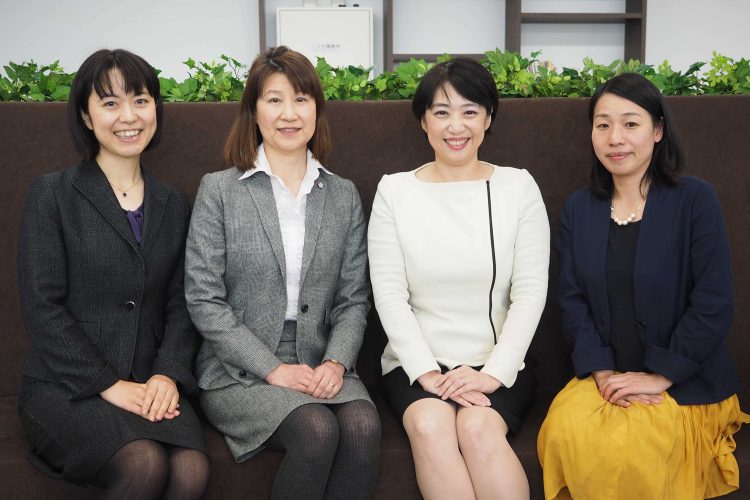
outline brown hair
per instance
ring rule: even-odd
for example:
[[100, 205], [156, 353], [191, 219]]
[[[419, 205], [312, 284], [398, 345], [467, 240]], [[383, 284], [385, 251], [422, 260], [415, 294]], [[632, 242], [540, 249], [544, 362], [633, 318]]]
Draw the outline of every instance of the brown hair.
[[255, 59], [249, 71], [239, 110], [224, 147], [224, 158], [227, 163], [244, 171], [255, 167], [258, 146], [263, 142], [255, 117], [258, 100], [262, 93], [266, 80], [275, 73], [282, 73], [287, 77], [295, 91], [312, 96], [316, 105], [316, 125], [314, 134], [308, 143], [308, 147], [319, 162], [326, 164], [332, 149], [330, 131], [326, 117], [323, 90], [319, 76], [310, 61], [303, 55], [284, 46], [270, 48]]

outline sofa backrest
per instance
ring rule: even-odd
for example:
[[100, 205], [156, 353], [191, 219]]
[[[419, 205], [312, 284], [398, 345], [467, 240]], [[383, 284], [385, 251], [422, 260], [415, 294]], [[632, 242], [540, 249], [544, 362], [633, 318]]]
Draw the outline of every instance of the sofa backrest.
[[[731, 241], [735, 282], [736, 314], [729, 341], [743, 384], [741, 397], [747, 400], [750, 377], [750, 337], [746, 333], [750, 325], [750, 261], [750, 219], [747, 215], [750, 205], [750, 142], [747, 138], [750, 121], [750, 96], [668, 97], [686, 146], [689, 172], [713, 183], [719, 192]], [[21, 211], [27, 187], [35, 176], [77, 163], [67, 129], [64, 103], [0, 103], [0, 201], [0, 224], [7, 237], [0, 240], [0, 312], [3, 347], [0, 351], [0, 396], [18, 394], [21, 365], [28, 341], [21, 321], [16, 279], [16, 251]], [[567, 194], [586, 184], [591, 159], [587, 99], [559, 99], [501, 100], [496, 120], [480, 151], [480, 159], [497, 164], [528, 169], [539, 185], [547, 208], [554, 238], [563, 201]], [[340, 175], [355, 181], [368, 214], [381, 175], [415, 168], [432, 159], [431, 150], [416, 119], [412, 116], [409, 101], [383, 102], [331, 102], [327, 104], [334, 140], [334, 152], [328, 167]], [[226, 168], [221, 157], [222, 145], [237, 110], [237, 103], [166, 104], [161, 145], [144, 155], [144, 168], [159, 178], [182, 189], [193, 199], [202, 174]], [[539, 387], [553, 389], [561, 387], [569, 377], [568, 351], [561, 337], [559, 310], [556, 301], [556, 258], [552, 254], [548, 302], [531, 350], [538, 363]], [[376, 384], [380, 369], [379, 359], [386, 338], [373, 310], [358, 368], [367, 384]]]

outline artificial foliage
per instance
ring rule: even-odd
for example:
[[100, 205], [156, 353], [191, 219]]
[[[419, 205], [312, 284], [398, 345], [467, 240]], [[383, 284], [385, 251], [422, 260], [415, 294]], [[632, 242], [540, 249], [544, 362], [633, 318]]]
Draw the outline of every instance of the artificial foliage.
[[[683, 72], [673, 70], [667, 60], [656, 67], [635, 60], [625, 61], [617, 60], [607, 65], [599, 64], [588, 58], [584, 58], [582, 69], [563, 68], [558, 70], [552, 63], [539, 60], [540, 52], [533, 52], [528, 58], [516, 53], [496, 49], [486, 52], [480, 62], [492, 73], [501, 98], [556, 97], [586, 97], [592, 95], [597, 86], [613, 76], [625, 72], [640, 73], [650, 80], [666, 95], [743, 94], [750, 94], [750, 61], [744, 58], [737, 60], [715, 52], [709, 62], [696, 62]], [[386, 100], [411, 99], [421, 78], [433, 64], [422, 60], [412, 59], [374, 77], [369, 69], [361, 66], [333, 67], [322, 58], [318, 58], [316, 68], [322, 80], [326, 100]], [[190, 58], [185, 61], [188, 76], [182, 81], [172, 78], [160, 77], [162, 98], [168, 102], [223, 102], [240, 100], [248, 67], [232, 57], [221, 55], [218, 62], [197, 62]], [[0, 101], [67, 101], [75, 73], [67, 73], [57, 61], [47, 65], [40, 65], [32, 61], [19, 64], [9, 62], [0, 73]], [[451, 55], [446, 54], [437, 59], [441, 61], [451, 59]]]

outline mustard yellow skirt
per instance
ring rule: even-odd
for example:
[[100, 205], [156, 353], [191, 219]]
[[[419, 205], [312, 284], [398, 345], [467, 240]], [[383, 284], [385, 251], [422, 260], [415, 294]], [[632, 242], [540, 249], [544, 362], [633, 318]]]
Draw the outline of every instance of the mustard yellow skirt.
[[739, 488], [739, 469], [733, 453], [736, 446], [732, 435], [744, 424], [750, 423], [750, 415], [741, 412], [736, 395], [719, 403], [703, 405], [680, 405], [665, 392], [663, 402], [655, 405], [635, 404], [625, 409], [602, 400], [593, 378], [573, 379], [554, 399], [539, 433], [537, 448], [543, 472], [545, 496], [548, 500], [597, 500], [636, 499], [685, 500], [711, 498], [727, 494]]

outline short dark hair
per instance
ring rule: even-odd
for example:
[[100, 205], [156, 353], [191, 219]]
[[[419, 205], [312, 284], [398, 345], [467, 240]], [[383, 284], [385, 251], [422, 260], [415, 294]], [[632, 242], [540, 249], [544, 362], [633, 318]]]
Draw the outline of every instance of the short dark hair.
[[163, 104], [157, 72], [149, 63], [139, 56], [123, 49], [108, 50], [102, 49], [89, 56], [80, 67], [72, 83], [68, 106], [68, 122], [75, 146], [84, 161], [93, 161], [99, 152], [100, 145], [93, 132], [85, 124], [81, 113], [89, 114], [88, 99], [93, 91], [101, 97], [113, 94], [112, 71], [117, 70], [122, 76], [123, 91], [139, 93], [145, 90], [155, 100], [157, 124], [155, 134], [145, 149], [147, 150], [159, 143], [163, 112]]
[[446, 61], [435, 64], [424, 76], [419, 83], [412, 101], [412, 110], [417, 119], [421, 120], [433, 103], [435, 94], [439, 90], [445, 91], [446, 85], [450, 85], [459, 94], [466, 99], [484, 107], [491, 118], [490, 127], [485, 131], [488, 134], [496, 116], [499, 98], [495, 82], [489, 71], [477, 61], [466, 57], [456, 57]]
[[316, 105], [316, 121], [315, 132], [308, 143], [308, 147], [319, 162], [325, 164], [330, 156], [332, 145], [330, 131], [326, 115], [323, 90], [319, 75], [309, 60], [303, 55], [284, 46], [270, 48], [256, 58], [250, 68], [240, 105], [239, 113], [232, 126], [224, 148], [224, 157], [227, 164], [232, 165], [241, 170], [254, 169], [257, 156], [257, 149], [263, 140], [256, 121], [257, 102], [269, 77], [278, 73], [285, 75], [296, 92], [312, 96]]
[[[633, 102], [648, 112], [654, 125], [662, 125], [662, 139], [655, 144], [650, 164], [641, 181], [641, 188], [647, 183], [657, 186], [672, 186], [678, 184], [679, 174], [684, 169], [685, 157], [683, 147], [671, 114], [663, 96], [656, 86], [642, 75], [635, 73], [624, 73], [609, 80], [598, 87], [589, 102], [589, 118], [593, 126], [594, 113], [597, 102], [604, 94], [612, 94]], [[590, 174], [590, 190], [601, 198], [611, 198], [613, 191], [613, 181], [611, 175], [596, 156], [592, 146], [593, 163]]]

